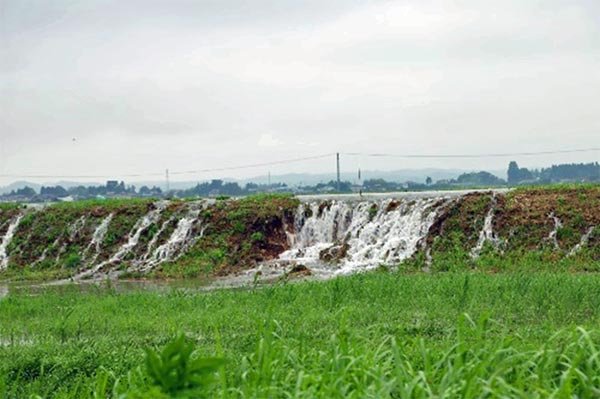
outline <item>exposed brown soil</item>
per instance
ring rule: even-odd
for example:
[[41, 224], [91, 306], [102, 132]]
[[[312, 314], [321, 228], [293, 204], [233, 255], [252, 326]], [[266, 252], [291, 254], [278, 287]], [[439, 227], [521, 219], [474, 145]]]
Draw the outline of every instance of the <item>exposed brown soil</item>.
[[401, 202], [397, 200], [391, 200], [386, 207], [385, 212], [387, 213], [396, 210], [401, 204]]
[[577, 244], [582, 236], [591, 227], [600, 225], [600, 189], [585, 189], [537, 190], [521, 190], [508, 194], [499, 205], [499, 210], [494, 220], [494, 228], [500, 236], [506, 239], [509, 247], [520, 247], [524, 249], [531, 249], [538, 248], [544, 243], [555, 228], [555, 224], [552, 216], [556, 216], [561, 222], [563, 226], [558, 232], [557, 237], [560, 247], [566, 250]]
[[311, 270], [304, 265], [300, 264], [299, 264], [297, 265], [296, 265], [290, 270], [288, 274], [293, 277], [298, 277], [311, 276], [312, 274]]
[[334, 245], [321, 251], [319, 255], [320, 260], [325, 262], [332, 263], [337, 263], [345, 258], [350, 248], [349, 243], [345, 242], [339, 245]]

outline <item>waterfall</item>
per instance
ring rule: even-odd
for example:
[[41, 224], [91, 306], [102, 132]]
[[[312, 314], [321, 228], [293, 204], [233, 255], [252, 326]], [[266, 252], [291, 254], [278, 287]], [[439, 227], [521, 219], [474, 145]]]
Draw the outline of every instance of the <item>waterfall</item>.
[[69, 227], [69, 238], [72, 242], [84, 227], [86, 222], [86, 215], [82, 216]]
[[582, 235], [582, 236], [579, 243], [573, 247], [567, 256], [570, 257], [575, 255], [576, 254], [584, 247], [588, 244], [590, 238], [594, 231], [595, 227], [590, 227], [586, 233]]
[[553, 229], [548, 236], [548, 240], [553, 243], [555, 249], [560, 249], [560, 248], [557, 237], [559, 229], [563, 226], [561, 221], [553, 212], [548, 216], [553, 220], [554, 224], [554, 228]]
[[152, 238], [148, 245], [147, 249], [142, 259], [145, 260], [149, 259], [152, 256], [153, 250], [158, 241], [162, 234], [168, 226], [168, 225], [172, 223], [175, 219], [174, 217], [171, 217], [164, 221], [159, 229], [156, 233]]
[[[94, 275], [108, 265], [116, 263], [122, 260], [124, 256], [128, 254], [138, 243], [142, 233], [151, 225], [159, 220], [161, 214], [168, 204], [167, 202], [162, 201], [154, 205], [157, 207], [150, 211], [136, 222], [129, 234], [127, 240], [117, 251], [112, 257], [107, 260], [96, 265], [91, 268], [80, 273], [73, 277], [76, 280], [86, 278]], [[96, 242], [97, 248], [100, 246], [99, 242]], [[102, 238], [106, 232], [102, 233]], [[107, 222], [105, 226], [109, 226]]]
[[138, 270], [144, 272], [161, 263], [174, 260], [192, 244], [192, 228], [198, 217], [200, 211], [197, 209], [191, 211], [189, 215], [179, 220], [177, 226], [167, 241], [163, 244], [157, 247], [152, 254], [151, 258], [143, 262], [143, 266], [138, 268]]
[[166, 203], [161, 202], [156, 205], [156, 209], [149, 212], [137, 221], [129, 235], [126, 243], [122, 245], [116, 253], [109, 259], [108, 263], [114, 263], [119, 261], [135, 247], [138, 243], [142, 233], [151, 225], [159, 220], [161, 213], [166, 206]]
[[471, 251], [471, 258], [478, 258], [480, 255], [486, 242], [490, 242], [496, 247], [498, 246], [499, 240], [493, 231], [493, 221], [494, 215], [496, 208], [497, 202], [496, 195], [492, 194], [491, 203], [490, 208], [485, 216], [483, 228], [480, 232], [477, 244], [475, 246]]
[[100, 247], [108, 230], [108, 228], [115, 214], [111, 213], [105, 218], [101, 222], [97, 227], [94, 232], [91, 240], [89, 244], [84, 251], [82, 258], [84, 259], [91, 248], [95, 248], [95, 253], [94, 257], [91, 262], [93, 263], [98, 256], [100, 252]]
[[11, 222], [0, 244], [0, 270], [4, 270], [8, 267], [9, 257], [7, 253], [7, 249], [23, 216], [23, 213], [14, 218]]
[[[395, 265], [410, 257], [416, 252], [419, 241], [425, 237], [434, 221], [437, 211], [434, 206], [440, 198], [420, 198], [413, 200], [391, 200], [367, 201], [355, 203], [342, 201], [318, 202], [300, 205], [296, 215], [296, 233], [293, 238], [293, 247], [279, 256], [281, 260], [294, 261], [320, 268], [327, 267], [335, 274], [347, 274], [355, 271], [371, 269], [382, 264]], [[337, 266], [324, 265], [323, 258], [337, 261]]]

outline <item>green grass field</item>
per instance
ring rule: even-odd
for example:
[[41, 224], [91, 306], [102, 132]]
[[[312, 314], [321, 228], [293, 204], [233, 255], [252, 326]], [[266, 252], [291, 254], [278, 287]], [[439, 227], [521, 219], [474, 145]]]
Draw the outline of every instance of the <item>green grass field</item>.
[[[323, 398], [534, 397], [598, 397], [600, 393], [600, 275], [590, 274], [413, 274], [377, 272], [326, 281], [276, 285], [246, 290], [225, 290], [206, 293], [180, 290], [118, 292], [112, 288], [89, 289], [82, 293], [79, 287], [64, 287], [33, 295], [11, 294], [0, 300], [0, 396], [8, 398], [148, 398], [189, 397]], [[186, 341], [172, 341], [180, 334], [185, 334]]]

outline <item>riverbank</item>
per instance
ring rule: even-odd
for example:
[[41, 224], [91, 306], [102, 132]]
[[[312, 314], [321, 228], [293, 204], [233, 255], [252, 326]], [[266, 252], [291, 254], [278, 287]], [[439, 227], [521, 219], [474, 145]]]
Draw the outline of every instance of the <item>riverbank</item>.
[[370, 196], [294, 197], [278, 195], [263, 195], [238, 199], [182, 201], [121, 200], [115, 201], [92, 201], [49, 206], [41, 209], [25, 209], [14, 206], [0, 206], [0, 280], [56, 281], [93, 281], [113, 279], [228, 279], [248, 283], [258, 279], [272, 281], [293, 274], [321, 279], [371, 270], [384, 266], [410, 271], [488, 270], [498, 272], [514, 270], [525, 265], [530, 269], [585, 271], [600, 270], [600, 186], [596, 185], [519, 188], [511, 191], [490, 191], [403, 193]]

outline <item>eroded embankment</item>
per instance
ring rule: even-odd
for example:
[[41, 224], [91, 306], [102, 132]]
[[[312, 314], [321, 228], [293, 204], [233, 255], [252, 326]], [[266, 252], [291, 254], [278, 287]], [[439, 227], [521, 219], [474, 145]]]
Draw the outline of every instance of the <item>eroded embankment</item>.
[[504, 194], [468, 194], [445, 207], [439, 214], [422, 244], [421, 251], [427, 254], [430, 262], [438, 261], [438, 269], [452, 268], [451, 263], [468, 263], [481, 258], [488, 261], [492, 258], [519, 262], [526, 258], [536, 258], [550, 263], [567, 259], [573, 263], [590, 264], [600, 261], [600, 188], [596, 187], [565, 188], [564, 187], [540, 189], [520, 189]]
[[[280, 196], [257, 196], [234, 201], [159, 201], [143, 200], [97, 201], [54, 205], [38, 210], [9, 207], [0, 208], [0, 232], [6, 239], [6, 251], [0, 254], [0, 263], [4, 276], [84, 279], [127, 275], [132, 276], [152, 274], [161, 277], [190, 277], [202, 274], [228, 274], [236, 267], [250, 268], [261, 262], [271, 260], [287, 249], [286, 220], [292, 221], [294, 212], [299, 203], [295, 198]], [[9, 226], [13, 226], [14, 234], [5, 236]]]
[[38, 210], [6, 206], [0, 207], [0, 271], [5, 278], [31, 277], [88, 279], [109, 276], [193, 277], [205, 274], [222, 276], [255, 271], [280, 273], [292, 269], [304, 274], [331, 275], [375, 268], [382, 264], [418, 269], [449, 270], [460, 268], [485, 267], [501, 269], [503, 263], [522, 264], [534, 258], [549, 264], [567, 261], [585, 270], [595, 269], [600, 259], [600, 188], [592, 186], [517, 190], [506, 193], [480, 192], [461, 195], [436, 194], [402, 196], [384, 199], [314, 199], [303, 203], [292, 197], [263, 195], [239, 200], [158, 202], [135, 200], [85, 202], [54, 205]]

